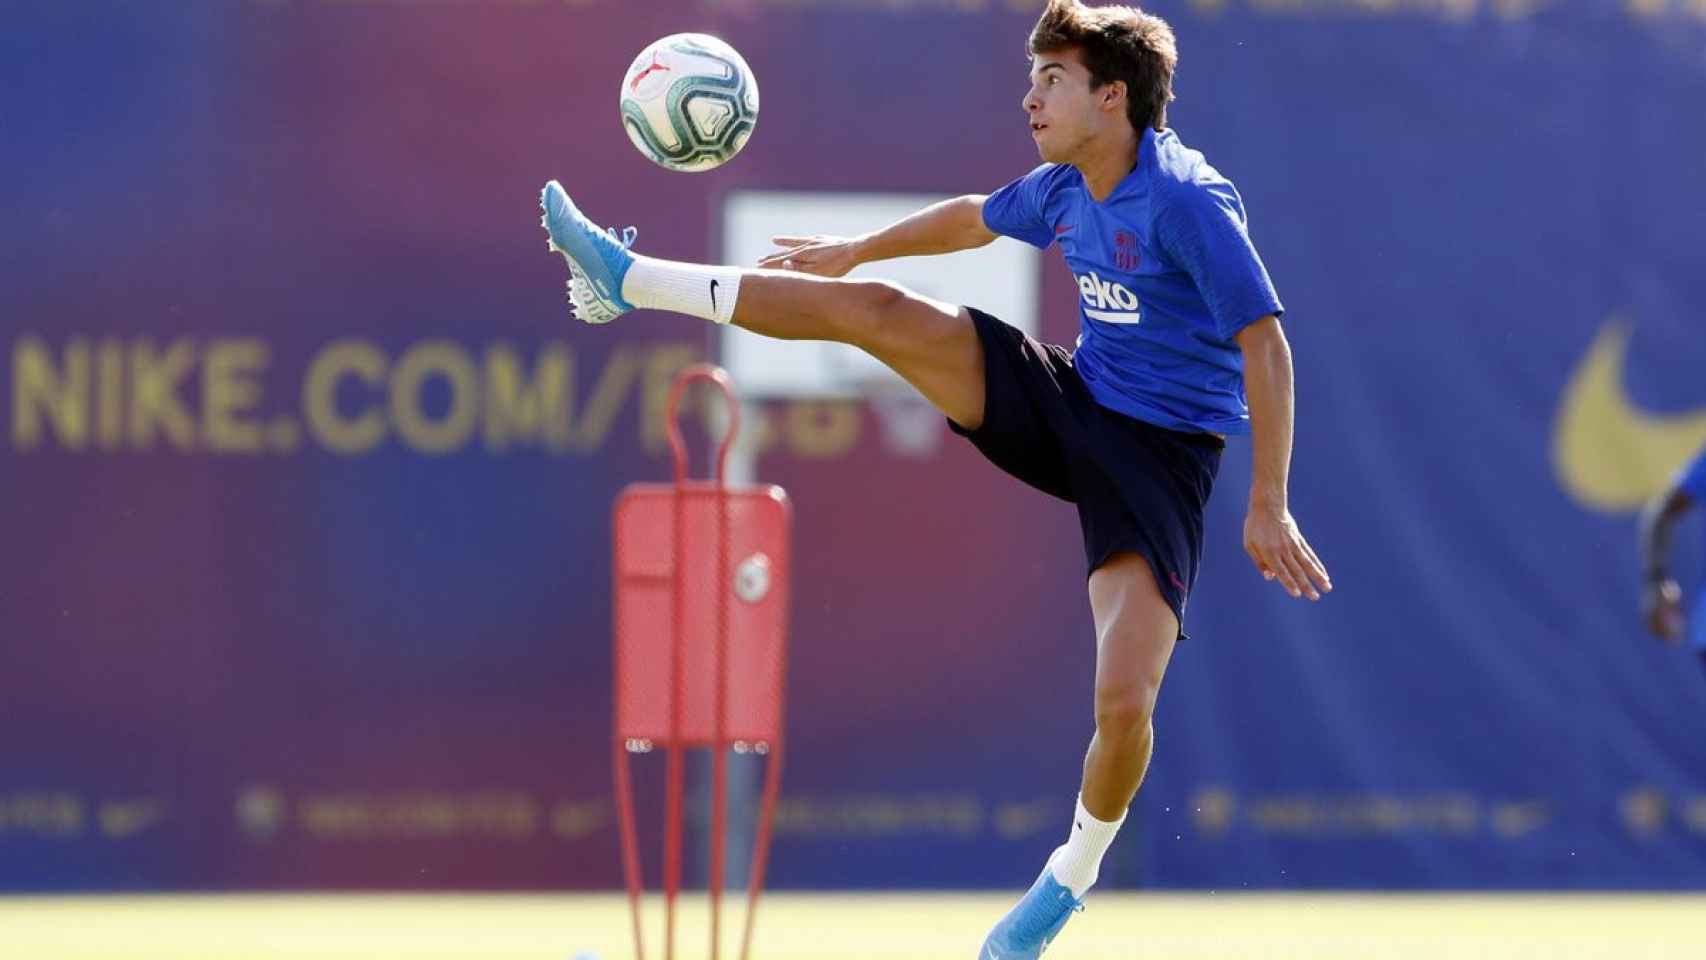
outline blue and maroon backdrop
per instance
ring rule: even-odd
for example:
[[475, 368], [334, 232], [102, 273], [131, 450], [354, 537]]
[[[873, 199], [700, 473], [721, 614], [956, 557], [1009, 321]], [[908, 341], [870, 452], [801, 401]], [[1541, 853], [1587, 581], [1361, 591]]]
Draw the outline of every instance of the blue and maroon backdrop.
[[[610, 505], [623, 483], [668, 475], [660, 411], [671, 374], [714, 353], [710, 330], [678, 317], [640, 314], [603, 329], [571, 325], [537, 219], [540, 183], [560, 177], [597, 219], [638, 226], [644, 251], [677, 259], [715, 258], [722, 198], [734, 190], [987, 192], [1035, 164], [1020, 108], [1033, 3], [963, 0], [725, 0], [721, 2], [304, 0], [135, 3], [0, 4], [0, 346], [0, 889], [613, 888], [620, 880], [610, 789]], [[1156, 766], [1107, 871], [1117, 882], [1167, 887], [1706, 887], [1706, 681], [1691, 657], [1644, 637], [1637, 622], [1633, 511], [1706, 436], [1706, 6], [1687, 0], [1173, 0], [1152, 5], [1175, 24], [1183, 51], [1171, 124], [1241, 186], [1256, 238], [1289, 309], [1300, 406], [1291, 504], [1338, 586], [1321, 605], [1296, 604], [1254, 574], [1240, 547], [1249, 447], [1233, 444], [1211, 508], [1207, 562], [1160, 707]], [[787, 487], [797, 507], [788, 768], [770, 879], [775, 886], [1022, 886], [1065, 826], [1088, 732], [1092, 642], [1073, 512], [995, 473], [964, 443], [896, 444], [875, 406], [849, 401], [773, 401], [759, 476]], [[761, 80], [764, 113], [744, 154], [711, 174], [672, 175], [641, 160], [619, 127], [615, 88], [631, 56], [654, 37], [687, 29], [718, 33], [741, 50]], [[1040, 267], [1043, 335], [1073, 337], [1072, 279], [1052, 252]], [[1690, 529], [1681, 568], [1696, 580], [1701, 542]]]

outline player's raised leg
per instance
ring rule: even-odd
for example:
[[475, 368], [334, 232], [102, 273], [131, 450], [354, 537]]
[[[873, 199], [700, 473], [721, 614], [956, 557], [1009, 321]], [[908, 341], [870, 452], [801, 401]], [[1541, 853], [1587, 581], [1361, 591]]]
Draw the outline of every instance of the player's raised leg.
[[1098, 878], [1101, 860], [1125, 819], [1126, 811], [1147, 770], [1153, 746], [1152, 718], [1162, 678], [1177, 639], [1179, 621], [1160, 593], [1148, 563], [1137, 553], [1118, 553], [1091, 574], [1089, 590], [1098, 644], [1094, 696], [1095, 731], [1086, 757], [1080, 796], [1068, 840], [1053, 852], [1035, 883], [986, 938], [980, 960], [1012, 960], [1038, 957], [1062, 928]]
[[984, 404], [983, 354], [970, 315], [964, 308], [926, 298], [884, 281], [833, 279], [800, 272], [679, 263], [640, 256], [629, 249], [634, 234], [621, 238], [586, 219], [555, 180], [546, 185], [541, 200], [551, 249], [563, 254], [570, 268], [569, 297], [575, 315], [590, 323], [605, 323], [634, 308], [666, 310], [735, 325], [778, 339], [838, 341], [864, 349], [908, 381], [943, 413], [968, 430], [981, 424]]

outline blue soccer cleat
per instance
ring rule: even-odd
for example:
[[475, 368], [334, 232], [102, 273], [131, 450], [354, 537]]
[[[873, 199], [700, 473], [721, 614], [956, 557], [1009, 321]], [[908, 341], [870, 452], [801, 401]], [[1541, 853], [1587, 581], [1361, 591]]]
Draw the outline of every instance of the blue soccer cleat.
[[1072, 914], [1083, 910], [1082, 901], [1074, 897], [1069, 889], [1058, 882], [1046, 865], [1040, 876], [1012, 910], [997, 923], [984, 942], [979, 960], [1036, 960], [1058, 934]]
[[590, 324], [603, 324], [635, 308], [621, 297], [623, 279], [635, 257], [628, 251], [638, 232], [631, 226], [619, 237], [613, 229], [607, 231], [592, 223], [575, 206], [559, 182], [552, 180], [545, 185], [540, 199], [544, 214], [542, 223], [549, 236], [548, 248], [563, 255], [571, 273], [568, 289], [572, 315]]

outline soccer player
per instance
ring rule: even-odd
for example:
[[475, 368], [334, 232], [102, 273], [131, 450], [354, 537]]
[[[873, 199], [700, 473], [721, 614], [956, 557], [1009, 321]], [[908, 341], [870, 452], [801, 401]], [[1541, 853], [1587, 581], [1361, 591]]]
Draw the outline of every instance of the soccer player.
[[[675, 263], [640, 256], [582, 215], [554, 180], [541, 197], [551, 245], [569, 261], [571, 305], [582, 320], [599, 324], [637, 307], [689, 314], [776, 338], [838, 341], [862, 348], [904, 377], [995, 465], [1033, 487], [1078, 505], [1097, 646], [1093, 709], [1094, 725], [1068, 841], [1053, 852], [1033, 886], [987, 936], [982, 960], [1037, 957], [1081, 904], [1145, 774], [1154, 744], [1151, 717], [1201, 559], [1204, 508], [1228, 435], [1253, 435], [1253, 475], [1243, 542], [1258, 571], [1295, 597], [1316, 600], [1331, 587], [1328, 574], [1290, 516], [1287, 497], [1293, 423], [1292, 365], [1277, 295], [1249, 237], [1242, 200], [1232, 185], [1165, 126], [1177, 56], [1174, 36], [1165, 21], [1130, 7], [1088, 7], [1074, 0], [1050, 0], [1029, 38], [1029, 86], [1021, 105], [1044, 164], [987, 196], [973, 194], [935, 204], [875, 233], [855, 237], [785, 236], [756, 269]], [[884, 282], [837, 280], [861, 262], [956, 251], [989, 243], [1000, 234], [1043, 248], [1058, 244], [1078, 283], [1081, 330], [1075, 350], [1047, 345], [974, 308], [939, 302]]]
[[1696, 651], [1706, 667], [1706, 592], [1698, 597], [1692, 618], [1684, 618], [1679, 584], [1668, 572], [1668, 557], [1676, 523], [1697, 503], [1706, 502], [1706, 449], [1702, 449], [1666, 489], [1649, 500], [1640, 516], [1639, 538], [1642, 567], [1642, 615], [1648, 631], [1671, 644], [1680, 643], [1686, 634], [1690, 647]]

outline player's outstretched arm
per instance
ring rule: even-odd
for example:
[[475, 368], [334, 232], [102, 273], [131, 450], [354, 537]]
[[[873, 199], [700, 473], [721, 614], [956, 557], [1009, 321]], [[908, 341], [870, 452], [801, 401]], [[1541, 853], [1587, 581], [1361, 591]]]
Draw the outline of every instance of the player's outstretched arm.
[[1674, 483], [1649, 500], [1640, 515], [1638, 533], [1642, 575], [1641, 611], [1644, 624], [1654, 636], [1672, 643], [1679, 641], [1684, 630], [1680, 587], [1668, 571], [1670, 546], [1677, 523], [1693, 504], [1690, 494]]
[[1313, 601], [1332, 589], [1327, 571], [1301, 533], [1289, 511], [1287, 489], [1293, 430], [1294, 402], [1293, 370], [1290, 349], [1277, 317], [1269, 315], [1240, 330], [1235, 339], [1243, 353], [1245, 385], [1251, 421], [1253, 449], [1253, 477], [1245, 533], [1245, 547], [1264, 578], [1278, 581], [1294, 597], [1308, 596]]
[[771, 238], [780, 249], [759, 260], [759, 267], [792, 270], [828, 277], [840, 277], [862, 263], [911, 256], [944, 254], [985, 245], [997, 236], [984, 224], [982, 213], [985, 196], [967, 195], [934, 204], [880, 230], [855, 237], [784, 235]]

